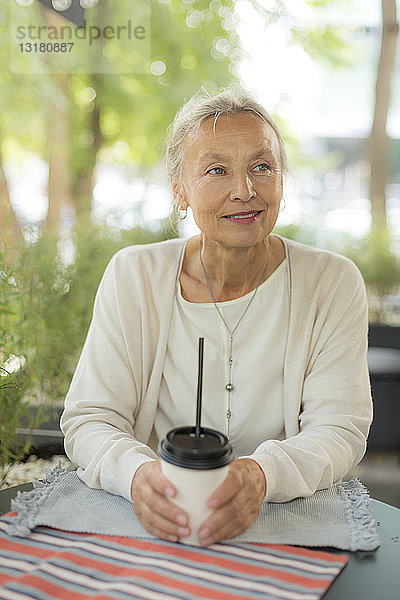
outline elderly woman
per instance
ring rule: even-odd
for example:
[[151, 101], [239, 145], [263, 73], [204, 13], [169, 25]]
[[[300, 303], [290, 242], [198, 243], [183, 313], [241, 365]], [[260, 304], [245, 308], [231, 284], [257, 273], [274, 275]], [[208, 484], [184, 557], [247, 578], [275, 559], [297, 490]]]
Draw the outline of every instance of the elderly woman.
[[174, 504], [175, 488], [162, 473], [156, 451], [158, 441], [173, 427], [194, 423], [198, 336], [205, 337], [203, 425], [226, 432], [237, 452], [226, 479], [208, 500], [213, 512], [200, 528], [199, 537], [204, 546], [236, 535], [247, 529], [257, 516], [263, 501], [283, 502], [327, 488], [345, 476], [363, 457], [372, 411], [367, 364], [367, 307], [364, 283], [355, 265], [347, 258], [290, 241], [272, 233], [279, 213], [287, 157], [279, 131], [267, 112], [248, 95], [227, 90], [212, 97], [198, 94], [182, 107], [171, 126], [166, 155], [175, 206], [183, 212], [190, 208], [201, 233], [195, 237], [126, 248], [112, 257], [99, 286], [90, 330], [67, 397], [62, 422], [67, 455], [78, 467], [79, 477], [89, 485], [132, 499], [137, 516], [148, 531], [163, 539], [175, 541], [189, 534], [188, 515]]

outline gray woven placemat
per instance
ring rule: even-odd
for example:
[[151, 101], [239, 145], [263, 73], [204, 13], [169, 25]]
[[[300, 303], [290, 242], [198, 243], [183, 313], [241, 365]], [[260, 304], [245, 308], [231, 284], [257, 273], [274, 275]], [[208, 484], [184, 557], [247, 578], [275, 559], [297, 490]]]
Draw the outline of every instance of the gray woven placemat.
[[[307, 498], [300, 498], [284, 503], [264, 503], [257, 519], [243, 534], [231, 539], [229, 543], [252, 542], [299, 545], [315, 547], [333, 547], [345, 550], [375, 550], [380, 544], [377, 534], [368, 491], [356, 477], [327, 489], [322, 490]], [[10, 521], [9, 530], [10, 535], [27, 536], [37, 526], [47, 526], [68, 531], [155, 539], [141, 525], [134, 512], [132, 503], [122, 497], [111, 494], [103, 490], [89, 488], [79, 478], [76, 471], [65, 472], [60, 466], [46, 472], [46, 482], [34, 482], [34, 490], [20, 494], [12, 501], [11, 509], [19, 514]]]

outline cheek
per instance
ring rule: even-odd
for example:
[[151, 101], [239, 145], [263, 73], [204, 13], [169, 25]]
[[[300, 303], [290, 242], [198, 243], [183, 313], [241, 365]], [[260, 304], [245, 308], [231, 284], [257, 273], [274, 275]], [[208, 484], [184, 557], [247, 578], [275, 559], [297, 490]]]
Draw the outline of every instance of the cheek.
[[204, 198], [208, 198], [212, 197], [216, 199], [222, 195], [226, 195], [229, 190], [229, 186], [227, 185], [227, 181], [214, 179], [214, 180], [203, 181], [197, 185], [198, 195]]
[[197, 194], [190, 199], [190, 204], [195, 220], [205, 221], [210, 218], [215, 211], [215, 205], [210, 201], [210, 197], [206, 195], [201, 196]]
[[210, 214], [218, 211], [224, 203], [226, 199], [226, 195], [224, 186], [215, 182], [210, 183], [208, 182], [201, 182], [196, 184], [195, 191], [191, 196], [190, 203], [193, 210], [199, 214]]
[[282, 196], [282, 186], [279, 181], [271, 181], [263, 185], [259, 190], [260, 194], [271, 207], [272, 209], [275, 205], [279, 206]]

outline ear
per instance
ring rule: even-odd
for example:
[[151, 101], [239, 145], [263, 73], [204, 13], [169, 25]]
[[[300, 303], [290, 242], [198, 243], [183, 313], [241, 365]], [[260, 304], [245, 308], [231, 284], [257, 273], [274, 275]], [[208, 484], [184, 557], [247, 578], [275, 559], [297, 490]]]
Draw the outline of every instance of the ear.
[[178, 209], [185, 210], [189, 205], [185, 197], [185, 194], [182, 183], [175, 177], [171, 175], [170, 180], [171, 187], [174, 203]]

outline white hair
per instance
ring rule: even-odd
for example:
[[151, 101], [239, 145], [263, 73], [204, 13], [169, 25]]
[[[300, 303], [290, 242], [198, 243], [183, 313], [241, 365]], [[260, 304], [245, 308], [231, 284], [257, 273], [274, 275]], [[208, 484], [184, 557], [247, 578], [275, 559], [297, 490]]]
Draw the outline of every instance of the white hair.
[[186, 102], [182, 106], [168, 128], [165, 144], [165, 162], [168, 174], [178, 179], [182, 176], [185, 143], [189, 135], [197, 132], [204, 121], [214, 117], [213, 128], [220, 115], [227, 116], [239, 113], [247, 112], [261, 119], [271, 127], [275, 133], [279, 144], [281, 168], [283, 172], [288, 172], [287, 158], [283, 140], [277, 126], [267, 111], [246, 92], [234, 85], [216, 94], [212, 95], [203, 87]]

